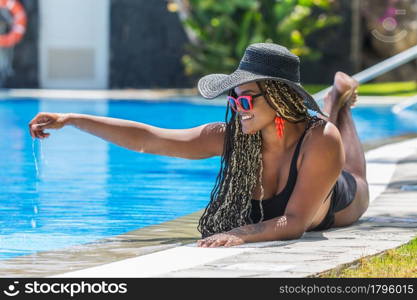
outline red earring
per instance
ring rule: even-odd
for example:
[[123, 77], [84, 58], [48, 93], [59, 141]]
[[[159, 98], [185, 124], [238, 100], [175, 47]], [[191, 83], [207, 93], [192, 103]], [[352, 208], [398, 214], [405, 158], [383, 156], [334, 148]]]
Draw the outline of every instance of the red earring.
[[283, 136], [285, 124], [285, 120], [282, 118], [277, 116], [276, 118], [275, 116], [275, 125], [277, 133], [277, 137], [280, 138], [284, 137]]

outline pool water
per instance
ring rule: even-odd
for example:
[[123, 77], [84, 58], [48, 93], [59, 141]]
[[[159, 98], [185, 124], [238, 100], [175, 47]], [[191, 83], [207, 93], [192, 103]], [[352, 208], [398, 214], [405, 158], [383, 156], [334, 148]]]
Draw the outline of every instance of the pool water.
[[[39, 111], [84, 113], [133, 120], [165, 128], [188, 128], [211, 122], [224, 120], [225, 107], [176, 102], [167, 102], [86, 100], [81, 101], [40, 100], [5, 100], [0, 102], [0, 260], [8, 258], [85, 243], [167, 221], [198, 211], [206, 206], [220, 165], [220, 157], [198, 160], [190, 160], [139, 153], [127, 150], [70, 127], [55, 131], [51, 130], [51, 137], [41, 141], [32, 139], [28, 131], [28, 123]], [[392, 114], [389, 106], [375, 107], [359, 107], [352, 110], [361, 140], [366, 141], [417, 131], [416, 116], [403, 117]]]

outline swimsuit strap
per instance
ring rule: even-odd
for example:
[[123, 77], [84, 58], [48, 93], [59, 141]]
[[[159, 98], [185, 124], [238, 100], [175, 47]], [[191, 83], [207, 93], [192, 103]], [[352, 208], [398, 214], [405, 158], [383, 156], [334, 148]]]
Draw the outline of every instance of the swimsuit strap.
[[298, 141], [297, 146], [295, 149], [294, 154], [292, 158], [291, 164], [291, 168], [294, 164], [296, 167], [298, 155], [300, 154], [301, 143], [303, 142], [305, 136], [308, 129], [309, 128], [306, 128]]
[[290, 169], [286, 185], [281, 193], [282, 193], [286, 194], [284, 192], [291, 188], [291, 192], [295, 185], [297, 178], [298, 173], [297, 168], [297, 162], [302, 142], [308, 130], [309, 126], [307, 126], [305, 130], [299, 139], [291, 161]]
[[314, 125], [317, 123], [321, 122], [325, 122], [326, 121], [317, 117], [312, 117], [307, 123], [304, 131], [299, 140], [294, 153], [291, 164], [290, 169], [290, 176], [292, 172], [296, 174], [297, 172], [296, 164], [301, 146], [303, 140], [308, 130], [315, 127]]

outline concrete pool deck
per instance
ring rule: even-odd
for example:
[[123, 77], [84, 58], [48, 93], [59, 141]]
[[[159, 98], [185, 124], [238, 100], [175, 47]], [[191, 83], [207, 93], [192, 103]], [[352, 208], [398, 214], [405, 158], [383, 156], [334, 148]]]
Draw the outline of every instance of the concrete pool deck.
[[[200, 212], [162, 224], [133, 231], [123, 235], [102, 240], [95, 243], [86, 244], [55, 251], [41, 252], [31, 255], [0, 261], [0, 275], [4, 277], [187, 277], [300, 277], [311, 276], [353, 261], [361, 257], [374, 254], [404, 244], [417, 234], [417, 191], [412, 185], [417, 185], [417, 139], [409, 139], [405, 141], [380, 147], [367, 152], [368, 180], [371, 186], [371, 196], [373, 200], [367, 213], [353, 226], [320, 232], [307, 233], [299, 240], [247, 244], [239, 247], [207, 249], [195, 247], [193, 242], [200, 237], [196, 227]], [[386, 99], [361, 97], [361, 104], [383, 105], [399, 103], [391, 97]]]

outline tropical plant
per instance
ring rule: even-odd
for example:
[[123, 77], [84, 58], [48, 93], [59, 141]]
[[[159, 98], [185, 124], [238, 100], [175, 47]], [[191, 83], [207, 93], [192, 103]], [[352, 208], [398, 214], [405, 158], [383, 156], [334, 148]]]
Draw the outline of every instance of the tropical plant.
[[333, 26], [341, 22], [341, 17], [332, 13], [332, 6], [333, 0], [175, 0], [179, 7], [183, 22], [191, 42], [186, 45], [186, 53], [182, 58], [187, 75], [204, 75], [210, 73], [229, 73], [235, 69], [245, 49], [249, 44], [259, 42], [275, 42], [285, 46], [293, 53], [308, 60], [315, 60], [321, 57], [320, 51], [310, 48], [306, 42], [307, 36], [329, 26]]

